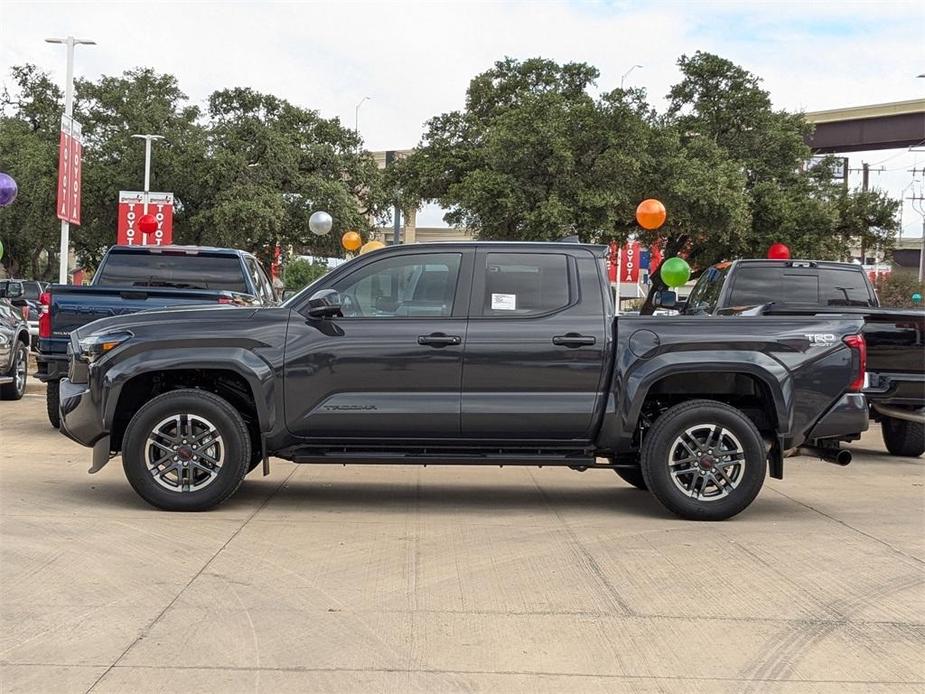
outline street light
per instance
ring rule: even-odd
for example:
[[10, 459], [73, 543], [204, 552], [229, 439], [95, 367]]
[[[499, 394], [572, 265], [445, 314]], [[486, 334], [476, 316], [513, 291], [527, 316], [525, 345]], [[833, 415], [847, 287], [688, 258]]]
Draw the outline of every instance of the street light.
[[148, 210], [150, 186], [150, 173], [151, 163], [152, 141], [159, 140], [163, 140], [164, 136], [152, 134], [133, 134], [132, 137], [145, 140], [145, 158], [144, 181], [144, 190], [143, 213], [147, 214]]
[[637, 68], [644, 68], [644, 65], [636, 64], [629, 68], [621, 77], [620, 88], [623, 89], [625, 79]]
[[[79, 45], [96, 45], [95, 41], [84, 39], [78, 39], [72, 36], [64, 38], [48, 38], [44, 40], [48, 43], [67, 45], [66, 64], [65, 107], [65, 115], [70, 123], [73, 115], [73, 78], [74, 46]], [[69, 256], [69, 222], [62, 219], [60, 230], [59, 263], [59, 284], [66, 284], [67, 280]]]
[[355, 107], [355, 135], [357, 139], [357, 148], [359, 148], [358, 123], [358, 117], [359, 111], [361, 107], [366, 101], [372, 99], [366, 95]]

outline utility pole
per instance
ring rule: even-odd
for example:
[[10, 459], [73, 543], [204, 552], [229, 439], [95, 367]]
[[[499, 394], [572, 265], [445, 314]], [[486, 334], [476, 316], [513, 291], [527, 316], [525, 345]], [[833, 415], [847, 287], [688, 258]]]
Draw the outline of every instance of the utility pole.
[[[862, 191], [866, 193], [869, 189], [869, 178], [870, 168], [868, 163], [864, 162], [862, 165]], [[861, 261], [862, 267], [866, 262], [866, 241], [862, 232], [861, 243]]]
[[[913, 188], [913, 193], [911, 197], [907, 198], [911, 201], [913, 209], [922, 217], [922, 234], [919, 263], [918, 278], [919, 283], [925, 282], [925, 195], [921, 194], [916, 195]], [[917, 168], [913, 168], [910, 172], [915, 177], [919, 172]], [[923, 167], [922, 174], [925, 175], [925, 167]]]
[[133, 134], [132, 137], [145, 140], [145, 158], [144, 181], [143, 215], [148, 213], [150, 186], [150, 178], [152, 147], [152, 141], [164, 139], [164, 136], [151, 134]]
[[[77, 39], [71, 35], [65, 38], [46, 38], [45, 42], [66, 45], [67, 49], [66, 56], [65, 110], [65, 114], [69, 123], [73, 115], [73, 77], [74, 49], [76, 45], [95, 45], [95, 41], [83, 39]], [[67, 284], [69, 256], [69, 221], [61, 220], [59, 255], [59, 284]]]
[[370, 100], [370, 97], [366, 96], [355, 106], [355, 137], [357, 140], [357, 151], [359, 151], [359, 146], [358, 123], [358, 117], [359, 111], [361, 107], [365, 102], [365, 101]]

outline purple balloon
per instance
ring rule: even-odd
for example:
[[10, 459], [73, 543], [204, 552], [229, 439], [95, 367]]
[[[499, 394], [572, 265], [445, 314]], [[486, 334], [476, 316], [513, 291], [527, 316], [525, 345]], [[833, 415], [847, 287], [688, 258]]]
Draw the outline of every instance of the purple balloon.
[[10, 205], [16, 198], [18, 191], [18, 187], [14, 179], [6, 173], [0, 172], [0, 207], [4, 207]]

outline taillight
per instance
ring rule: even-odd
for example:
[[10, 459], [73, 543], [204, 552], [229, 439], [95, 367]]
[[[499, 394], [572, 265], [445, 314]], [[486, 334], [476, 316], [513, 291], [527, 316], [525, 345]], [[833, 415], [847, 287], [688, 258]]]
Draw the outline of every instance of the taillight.
[[235, 303], [233, 297], [223, 295], [219, 295], [218, 299], [218, 303], [223, 304], [230, 304]]
[[854, 362], [857, 366], [857, 370], [854, 378], [849, 385], [849, 390], [853, 392], [859, 392], [864, 389], [867, 366], [867, 348], [865, 338], [860, 334], [846, 336], [843, 339], [844, 343], [855, 353], [856, 357]]
[[40, 313], [38, 322], [39, 326], [39, 337], [44, 338], [50, 338], [52, 334], [51, 316], [50, 312], [51, 294], [47, 291], [41, 293], [39, 298], [40, 304]]

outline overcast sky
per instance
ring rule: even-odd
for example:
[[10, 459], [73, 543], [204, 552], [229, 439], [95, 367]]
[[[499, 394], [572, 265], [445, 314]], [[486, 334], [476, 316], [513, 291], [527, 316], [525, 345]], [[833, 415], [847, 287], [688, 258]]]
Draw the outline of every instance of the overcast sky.
[[[925, 2], [849, 2], [565, 2], [483, 3], [133, 2], [22, 2], [3, 0], [0, 15], [0, 80], [7, 81], [10, 66], [32, 61], [64, 84], [64, 48], [44, 43], [44, 37], [69, 35], [96, 40], [97, 46], [77, 48], [76, 75], [92, 78], [144, 65], [176, 75], [184, 91], [199, 105], [215, 89], [242, 85], [275, 94], [353, 126], [356, 106], [367, 95], [359, 116], [359, 129], [370, 149], [402, 149], [414, 146], [421, 137], [424, 122], [432, 115], [461, 107], [469, 79], [504, 56], [590, 62], [601, 70], [600, 90], [619, 87], [621, 76], [635, 64], [643, 64], [629, 75], [626, 83], [647, 88], [651, 102], [660, 108], [671, 84], [678, 80], [677, 57], [700, 49], [723, 55], [761, 76], [777, 108], [815, 110], [925, 97], [925, 49]], [[851, 154], [853, 169], [866, 160], [874, 167], [871, 182], [898, 197], [913, 179], [908, 169], [925, 166], [925, 152], [889, 151]], [[904, 236], [921, 236], [921, 219], [906, 203], [903, 220]], [[442, 225], [437, 212], [429, 209], [419, 220], [419, 226]]]

